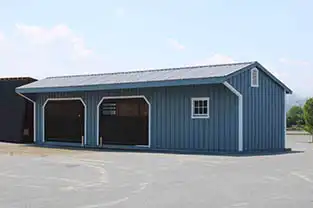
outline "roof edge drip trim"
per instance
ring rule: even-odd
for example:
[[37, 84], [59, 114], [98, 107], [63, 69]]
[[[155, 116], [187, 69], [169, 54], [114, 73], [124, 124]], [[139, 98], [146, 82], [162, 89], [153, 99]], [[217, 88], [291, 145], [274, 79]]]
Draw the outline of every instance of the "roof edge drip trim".
[[107, 90], [126, 89], [141, 88], [162, 87], [181, 86], [190, 85], [213, 84], [217, 84], [222, 83], [225, 81], [225, 77], [212, 77], [210, 78], [189, 79], [181, 80], [169, 80], [165, 81], [143, 82], [129, 83], [107, 84], [96, 85], [76, 86], [61, 87], [29, 88], [17, 88], [14, 90], [18, 93], [37, 93], [58, 92], [62, 92], [85, 91], [92, 91]]

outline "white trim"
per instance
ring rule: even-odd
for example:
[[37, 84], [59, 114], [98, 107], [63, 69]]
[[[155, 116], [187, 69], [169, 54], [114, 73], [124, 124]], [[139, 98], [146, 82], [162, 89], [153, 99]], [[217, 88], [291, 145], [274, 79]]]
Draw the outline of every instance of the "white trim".
[[33, 103], [33, 142], [36, 143], [36, 133], [37, 135], [36, 128], [36, 102], [32, 100], [24, 95], [20, 93], [16, 92], [19, 95], [29, 101]]
[[111, 99], [124, 99], [139, 98], [143, 98], [148, 105], [148, 145], [137, 145], [135, 146], [142, 147], [146, 147], [150, 148], [151, 142], [151, 105], [147, 98], [143, 95], [135, 95], [133, 96], [116, 96], [102, 97], [102, 98], [97, 105], [97, 124], [96, 122], [97, 130], [96, 134], [97, 136], [97, 146], [100, 146], [100, 142], [99, 127], [100, 123], [99, 112], [99, 108], [102, 102], [106, 99], [106, 100]]
[[87, 108], [86, 104], [82, 98], [80, 97], [69, 97], [67, 98], [47, 98], [42, 107], [42, 134], [43, 142], [45, 142], [45, 124], [44, 126], [45, 120], [45, 108], [46, 104], [50, 101], [61, 101], [74, 100], [78, 100], [83, 104], [84, 108], [84, 136], [83, 134], [84, 139], [81, 145], [84, 146], [87, 142]]
[[238, 131], [238, 151], [243, 151], [243, 101], [242, 94], [238, 91], [230, 84], [226, 81], [223, 84], [238, 97]]
[[[210, 108], [210, 102], [209, 104], [210, 98], [208, 97], [192, 97], [191, 100], [191, 118], [194, 119], [206, 119], [210, 117], [210, 112], [209, 114]], [[194, 101], [207, 101], [207, 114], [199, 115], [194, 115]]]
[[287, 131], [286, 133], [287, 127], [287, 118], [286, 113], [287, 115], [286, 104], [286, 96], [287, 92], [285, 89], [284, 94], [284, 106], [283, 104], [284, 112], [284, 140], [286, 143], [286, 139]]
[[[253, 68], [252, 70], [251, 68], [250, 74], [251, 78], [250, 76], [251, 80], [250, 78], [251, 82], [251, 87], [259, 87], [259, 70], [257, 68]], [[256, 82], [258, 83], [254, 84], [252, 83], [254, 83], [253, 80], [253, 74], [256, 73]]]

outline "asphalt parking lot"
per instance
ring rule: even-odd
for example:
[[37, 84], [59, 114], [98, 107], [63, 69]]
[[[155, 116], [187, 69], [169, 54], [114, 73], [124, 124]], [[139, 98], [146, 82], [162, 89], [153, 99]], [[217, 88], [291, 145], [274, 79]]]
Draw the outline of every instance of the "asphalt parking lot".
[[30, 147], [12, 144], [0, 144], [0, 208], [6, 208], [42, 208], [90, 208], [113, 207], [180, 207], [190, 207], [235, 208], [242, 207], [265, 208], [280, 207], [284, 208], [295, 207], [300, 208], [313, 207], [313, 144], [307, 143], [308, 136], [288, 136], [287, 147], [291, 147], [297, 152], [288, 154], [249, 156], [242, 157], [218, 156], [184, 155], [128, 152], [107, 152]]

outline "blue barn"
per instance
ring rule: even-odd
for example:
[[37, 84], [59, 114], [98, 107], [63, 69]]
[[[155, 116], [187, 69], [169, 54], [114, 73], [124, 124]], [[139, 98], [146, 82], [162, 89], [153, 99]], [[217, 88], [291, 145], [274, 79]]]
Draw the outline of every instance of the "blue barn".
[[237, 63], [139, 71], [85, 75], [50, 77], [15, 88], [18, 94], [34, 103], [34, 142], [38, 144], [76, 145], [88, 147], [119, 148], [126, 149], [130, 148], [163, 151], [196, 152], [233, 152], [282, 151], [285, 147], [285, 95], [293, 92], [274, 76], [258, 62]]

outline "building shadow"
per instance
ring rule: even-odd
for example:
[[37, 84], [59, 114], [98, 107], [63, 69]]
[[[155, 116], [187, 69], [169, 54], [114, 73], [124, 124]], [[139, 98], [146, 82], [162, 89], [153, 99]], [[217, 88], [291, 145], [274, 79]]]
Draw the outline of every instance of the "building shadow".
[[21, 144], [24, 146], [28, 146], [44, 148], [51, 149], [70, 150], [98, 152], [113, 152], [120, 153], [124, 152], [133, 153], [140, 153], [161, 154], [165, 154], [188, 155], [192, 155], [213, 156], [217, 156], [240, 157], [247, 157], [270, 156], [278, 155], [295, 154], [300, 154], [306, 152], [302, 150], [292, 150], [291, 148], [287, 148], [283, 150], [265, 151], [257, 151], [235, 152], [221, 152], [223, 151], [216, 152], [194, 151], [174, 150], [170, 150], [160, 149], [154, 150], [145, 148], [135, 147], [115, 147], [117, 146], [111, 147], [84, 147], [79, 145], [75, 146], [70, 145], [66, 144]]

